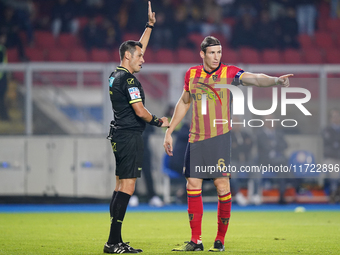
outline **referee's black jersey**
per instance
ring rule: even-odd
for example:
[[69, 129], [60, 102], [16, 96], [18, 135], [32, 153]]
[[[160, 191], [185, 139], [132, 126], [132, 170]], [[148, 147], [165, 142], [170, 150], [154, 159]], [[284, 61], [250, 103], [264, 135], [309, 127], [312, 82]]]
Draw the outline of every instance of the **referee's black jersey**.
[[109, 80], [109, 87], [110, 97], [114, 114], [115, 125], [117, 129], [131, 130], [136, 131], [144, 131], [146, 124], [141, 118], [136, 115], [134, 110], [131, 104], [138, 102], [145, 104], [145, 95], [142, 87], [140, 83], [135, 76], [130, 73], [125, 67], [118, 66], [115, 71], [111, 73]]

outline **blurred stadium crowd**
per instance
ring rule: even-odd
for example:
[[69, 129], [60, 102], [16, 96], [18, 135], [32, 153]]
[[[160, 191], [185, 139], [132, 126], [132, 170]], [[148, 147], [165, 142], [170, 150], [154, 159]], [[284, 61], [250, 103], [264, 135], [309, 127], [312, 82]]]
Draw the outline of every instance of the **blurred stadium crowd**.
[[[335, 63], [340, 63], [340, 37], [338, 33], [340, 29], [340, 0], [263, 0], [259, 1], [245, 0], [160, 0], [152, 2], [153, 9], [156, 13], [157, 21], [150, 43], [151, 48], [155, 54], [148, 54], [146, 61], [167, 63], [178, 62], [197, 63], [197, 51], [204, 36], [213, 35], [220, 39], [224, 47], [224, 54], [228, 56], [224, 61], [230, 63]], [[106, 62], [119, 61], [117, 50], [122, 41], [129, 39], [138, 40], [146, 22], [145, 12], [146, 0], [0, 0], [0, 32], [7, 35], [7, 43], [9, 62], [32, 61], [85, 61]]]

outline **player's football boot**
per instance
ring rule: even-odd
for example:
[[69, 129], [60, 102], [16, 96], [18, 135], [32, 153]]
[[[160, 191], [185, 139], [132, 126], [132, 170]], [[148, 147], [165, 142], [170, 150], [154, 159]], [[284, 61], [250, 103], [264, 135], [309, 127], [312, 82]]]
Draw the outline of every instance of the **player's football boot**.
[[112, 244], [107, 244], [107, 242], [104, 246], [104, 253], [116, 254], [129, 253], [139, 253], [138, 251], [134, 249], [130, 246], [128, 246], [124, 243]]
[[220, 252], [225, 251], [225, 247], [220, 240], [216, 240], [218, 241], [215, 241], [213, 246], [209, 249], [209, 251], [214, 252]]
[[135, 249], [129, 245], [129, 242], [123, 243], [125, 242], [121, 243], [130, 250], [134, 250], [138, 252], [139, 253], [143, 252], [143, 250], [141, 249]]
[[203, 245], [202, 243], [198, 244], [197, 244], [192, 241], [188, 242], [185, 242], [182, 246], [178, 247], [172, 249], [172, 251], [203, 251], [204, 249]]

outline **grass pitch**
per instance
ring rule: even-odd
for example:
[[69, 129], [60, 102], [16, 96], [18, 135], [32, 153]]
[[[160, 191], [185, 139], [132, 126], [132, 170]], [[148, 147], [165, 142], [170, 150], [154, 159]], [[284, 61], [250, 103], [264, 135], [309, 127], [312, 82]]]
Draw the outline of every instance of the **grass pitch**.
[[[226, 250], [223, 254], [340, 254], [340, 212], [307, 212], [303, 213], [285, 212], [232, 212], [229, 228], [226, 239]], [[109, 234], [109, 213], [1, 213], [0, 218], [0, 254], [103, 254], [102, 250]], [[191, 238], [187, 212], [128, 212], [125, 217], [123, 228], [123, 241], [130, 241], [132, 246], [144, 250], [143, 254], [179, 254], [171, 251], [172, 248], [181, 244]], [[203, 218], [202, 238], [205, 248], [205, 252], [187, 252], [184, 254], [212, 254], [207, 251], [213, 243], [216, 234], [217, 226], [216, 212], [205, 212]]]

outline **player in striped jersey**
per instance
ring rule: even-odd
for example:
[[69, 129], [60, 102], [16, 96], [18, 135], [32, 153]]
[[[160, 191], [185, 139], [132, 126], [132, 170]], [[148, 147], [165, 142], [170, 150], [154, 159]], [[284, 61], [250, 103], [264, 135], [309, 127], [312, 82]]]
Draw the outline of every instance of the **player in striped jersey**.
[[[201, 227], [203, 211], [202, 193], [202, 185], [203, 179], [213, 179], [218, 195], [218, 229], [214, 244], [208, 251], [224, 251], [224, 240], [228, 228], [231, 208], [230, 175], [227, 171], [218, 171], [218, 167], [223, 170], [230, 165], [230, 150], [231, 144], [230, 135], [231, 127], [230, 122], [231, 118], [230, 105], [233, 96], [228, 89], [219, 87], [218, 84], [224, 84], [266, 87], [278, 85], [289, 87], [289, 78], [292, 74], [283, 75], [279, 77], [272, 77], [267, 75], [247, 72], [237, 67], [221, 63], [222, 49], [219, 39], [209, 36], [202, 41], [200, 55], [203, 60], [203, 65], [195, 66], [189, 69], [186, 73], [183, 93], [176, 106], [171, 122], [164, 139], [164, 147], [167, 154], [172, 157], [172, 132], [184, 117], [192, 104], [192, 118], [188, 144], [185, 156], [184, 171], [187, 182], [188, 211], [191, 230], [191, 240], [180, 247], [172, 249], [175, 251], [200, 251], [204, 249], [201, 238]], [[215, 119], [223, 119], [225, 124], [216, 124]]]

